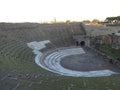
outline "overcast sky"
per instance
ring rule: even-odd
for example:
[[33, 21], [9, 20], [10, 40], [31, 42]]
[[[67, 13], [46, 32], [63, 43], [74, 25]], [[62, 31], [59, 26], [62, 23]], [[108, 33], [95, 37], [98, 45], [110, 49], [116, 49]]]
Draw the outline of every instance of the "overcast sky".
[[37, 22], [46, 21], [50, 21], [54, 20], [54, 18], [59, 21], [67, 20], [76, 21], [81, 21], [85, 19], [90, 19], [90, 20], [94, 19], [98, 19], [102, 20], [109, 16], [119, 16], [120, 14], [120, 0], [0, 0], [0, 22]]

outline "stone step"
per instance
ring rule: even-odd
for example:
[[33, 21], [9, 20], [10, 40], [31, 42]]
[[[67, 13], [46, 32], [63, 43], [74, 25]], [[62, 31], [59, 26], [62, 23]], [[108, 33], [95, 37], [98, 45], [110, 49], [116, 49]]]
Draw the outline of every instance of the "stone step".
[[[55, 66], [56, 68], [59, 67], [63, 68], [62, 67], [60, 64], [61, 58], [63, 58], [70, 55], [80, 54], [81, 49], [78, 49], [74, 48], [76, 49], [71, 49], [61, 50], [54, 52], [48, 55], [45, 59], [43, 63], [45, 63], [45, 64], [48, 68], [53, 70], [54, 68]], [[59, 69], [60, 68], [58, 68], [58, 69]]]

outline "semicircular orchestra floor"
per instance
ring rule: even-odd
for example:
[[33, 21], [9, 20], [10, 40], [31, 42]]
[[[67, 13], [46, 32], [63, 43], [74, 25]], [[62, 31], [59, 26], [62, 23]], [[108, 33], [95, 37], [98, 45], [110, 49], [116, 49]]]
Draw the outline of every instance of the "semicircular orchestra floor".
[[97, 53], [96, 53], [90, 49], [88, 48], [84, 48], [84, 51], [87, 53], [77, 55], [73, 55], [62, 58], [61, 62], [60, 63], [63, 67], [71, 70], [82, 71], [91, 71], [100, 70], [109, 69], [116, 72], [120, 72], [120, 71], [115, 65], [111, 64], [108, 62], [107, 63], [108, 59], [103, 56], [102, 56]]

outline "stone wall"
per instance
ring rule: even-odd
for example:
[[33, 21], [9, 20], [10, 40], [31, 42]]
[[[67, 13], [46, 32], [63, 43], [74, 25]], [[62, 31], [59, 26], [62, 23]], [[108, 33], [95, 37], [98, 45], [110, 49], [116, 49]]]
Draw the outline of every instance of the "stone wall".
[[73, 35], [74, 44], [75, 43], [77, 44], [75, 45], [82, 46], [90, 46], [90, 42], [89, 37], [88, 37], [85, 35]]
[[120, 49], [120, 36], [113, 34], [109, 35], [102, 35], [95, 37], [94, 42], [97, 43], [102, 44], [106, 44], [111, 45], [111, 47], [116, 49]]

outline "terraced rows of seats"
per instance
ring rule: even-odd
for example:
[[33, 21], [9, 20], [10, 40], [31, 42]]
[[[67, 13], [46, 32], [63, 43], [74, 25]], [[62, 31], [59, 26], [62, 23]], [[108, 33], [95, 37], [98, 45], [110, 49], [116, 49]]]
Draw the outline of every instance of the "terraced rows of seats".
[[49, 49], [66, 46], [71, 46], [75, 44], [72, 41], [72, 34], [82, 34], [83, 32], [79, 26], [79, 23], [75, 23], [67, 25], [68, 24], [56, 24], [50, 25], [52, 24], [46, 24], [28, 23], [20, 23], [22, 24], [16, 23], [0, 23], [0, 90], [119, 90], [120, 87], [119, 82], [120, 84], [120, 78], [119, 76], [115, 76], [98, 78], [81, 78], [65, 77], [57, 75], [58, 74], [51, 73], [39, 67], [34, 63], [34, 59], [35, 55], [33, 54], [31, 49], [27, 47], [27, 43], [31, 42], [32, 41], [38, 41], [50, 39], [52, 43], [48, 44], [46, 49], [42, 50], [45, 51]]
[[[68, 24], [47, 24], [29, 23], [0, 23], [0, 89], [8, 90], [9, 89], [14, 89], [21, 85], [20, 83], [13, 79], [17, 77], [19, 77], [19, 73], [22, 78], [26, 79], [29, 77], [34, 77], [33, 73], [34, 74], [35, 72], [35, 75], [38, 74], [38, 76], [45, 76], [51, 72], [46, 71], [39, 67], [34, 63], [34, 58], [35, 56], [30, 48], [28, 48], [27, 43], [34, 41], [38, 41], [49, 40], [52, 42], [46, 46], [48, 47], [41, 51], [44, 51], [55, 48], [60, 47], [64, 47], [73, 45], [72, 36], [73, 33], [82, 33], [79, 23], [72, 24], [66, 25]], [[9, 83], [7, 85], [6, 87], [6, 83]], [[12, 83], [10, 84], [10, 82], [14, 82]], [[22, 89], [23, 90], [24, 86]], [[74, 30], [76, 31], [73, 31]]]
[[50, 54], [50, 52], [45, 55], [44, 55], [42, 60], [40, 60], [41, 65], [45, 67], [45, 69], [50, 70], [50, 71], [64, 75], [74, 76], [76, 74], [71, 73], [72, 71], [68, 69], [63, 68], [60, 64], [61, 59], [67, 56], [74, 55], [82, 54], [85, 53], [82, 48], [73, 48], [73, 46], [71, 50], [71, 48], [59, 48], [59, 50], [55, 50], [53, 53], [53, 50]]
[[75, 23], [67, 25], [68, 24], [49, 24], [27, 23], [0, 23], [0, 55], [5, 58], [8, 59], [12, 60], [14, 63], [14, 59], [15, 60], [23, 62], [30, 62], [34, 63], [34, 54], [33, 54], [31, 49], [27, 47], [27, 43], [34, 41], [38, 41], [49, 40], [52, 42], [46, 46], [48, 47], [42, 51], [59, 47], [64, 47], [73, 45], [72, 36], [73, 33], [82, 33], [81, 26], [80, 28], [79, 23]]
[[115, 26], [117, 27], [113, 26], [97, 26], [91, 25], [87, 25], [85, 26], [84, 26], [86, 30], [87, 33], [85, 33], [89, 36], [94, 36], [105, 35], [109, 34], [116, 33], [120, 30], [120, 26]]

